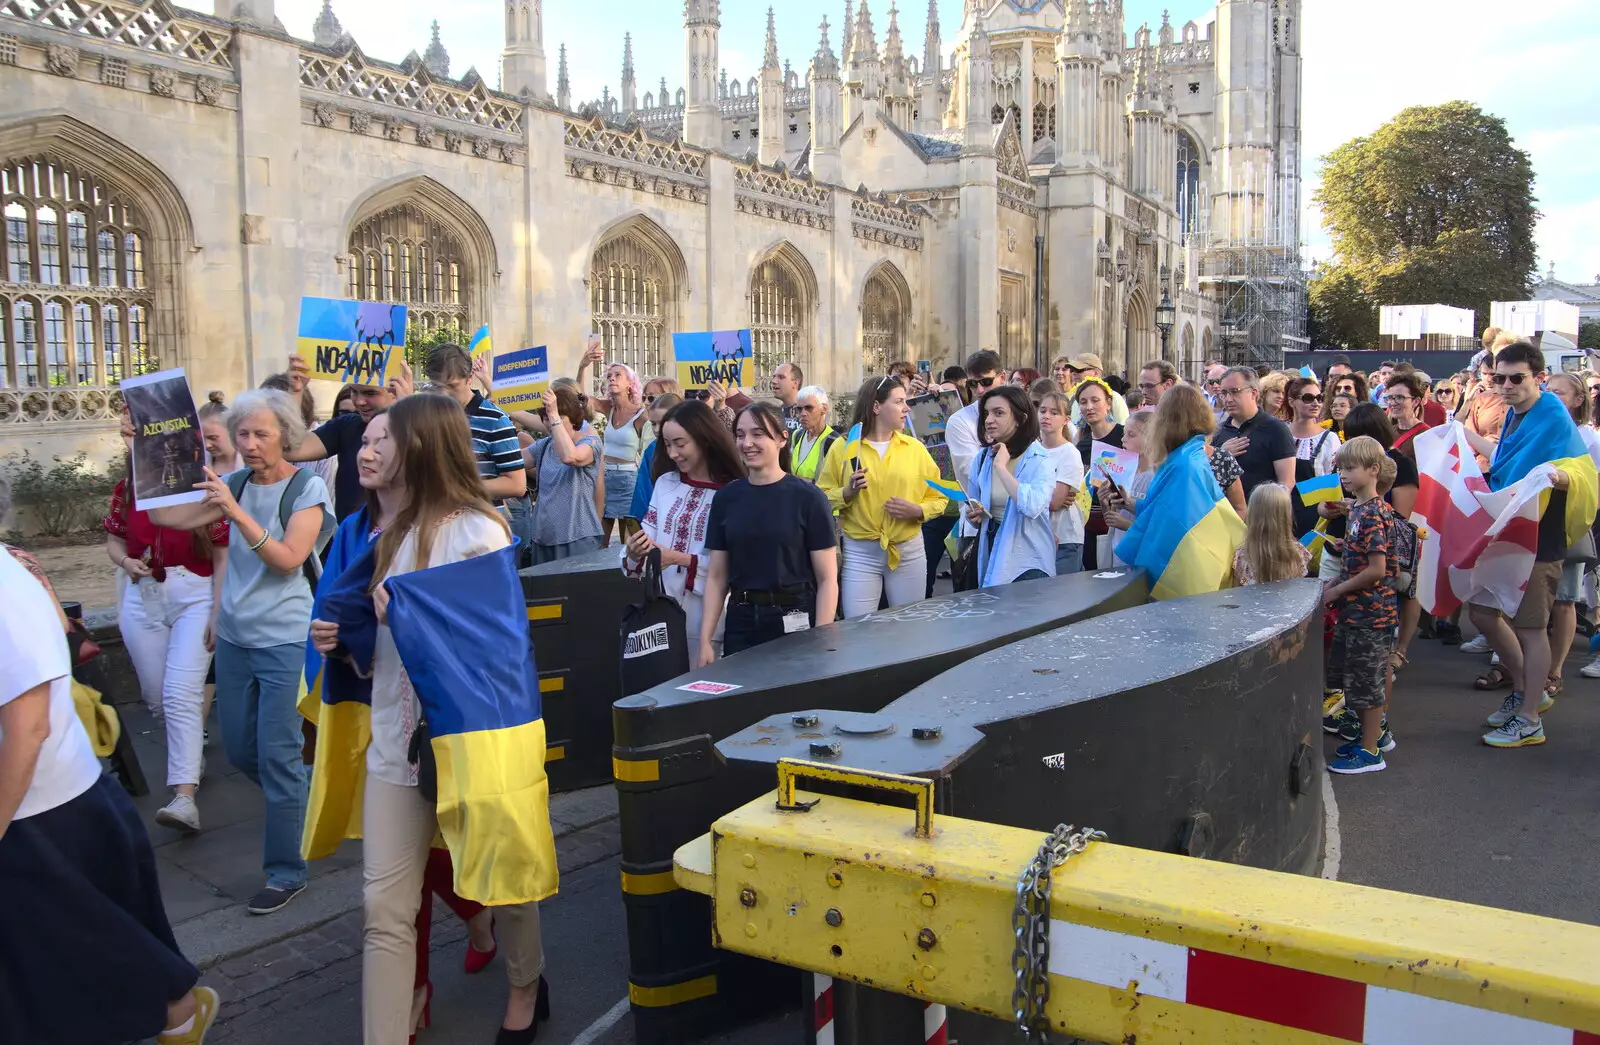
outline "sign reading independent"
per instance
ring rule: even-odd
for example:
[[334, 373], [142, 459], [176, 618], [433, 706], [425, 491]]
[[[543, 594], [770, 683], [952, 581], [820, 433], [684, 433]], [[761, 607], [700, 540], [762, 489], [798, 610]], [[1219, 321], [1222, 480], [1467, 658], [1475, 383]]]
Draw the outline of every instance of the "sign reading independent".
[[544, 395], [549, 387], [550, 380], [547, 347], [539, 346], [494, 356], [492, 371], [492, 388], [494, 402], [503, 410], [536, 410], [542, 408]]

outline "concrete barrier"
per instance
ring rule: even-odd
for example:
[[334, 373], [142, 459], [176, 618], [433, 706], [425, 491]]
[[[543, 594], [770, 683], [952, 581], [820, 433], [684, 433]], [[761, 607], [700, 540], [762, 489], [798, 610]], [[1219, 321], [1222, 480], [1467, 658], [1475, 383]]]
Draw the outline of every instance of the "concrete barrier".
[[1144, 573], [1126, 570], [1035, 581], [941, 597], [790, 635], [617, 702], [614, 709], [615, 765], [622, 833], [622, 883], [628, 918], [631, 996], [640, 1045], [682, 1042], [784, 1003], [793, 972], [711, 949], [707, 898], [678, 889], [671, 874], [674, 849], [707, 830], [714, 819], [772, 786], [770, 780], [726, 773], [714, 752], [714, 742], [774, 714], [819, 707], [873, 712], [937, 675], [997, 647], [1082, 619], [1141, 604], [1148, 595]]
[[520, 572], [539, 675], [548, 746], [547, 766], [552, 792], [570, 791], [611, 781], [611, 704], [622, 696], [619, 663], [619, 627], [625, 607], [641, 598], [641, 587], [621, 574], [618, 549], [613, 547], [581, 556], [531, 567]]

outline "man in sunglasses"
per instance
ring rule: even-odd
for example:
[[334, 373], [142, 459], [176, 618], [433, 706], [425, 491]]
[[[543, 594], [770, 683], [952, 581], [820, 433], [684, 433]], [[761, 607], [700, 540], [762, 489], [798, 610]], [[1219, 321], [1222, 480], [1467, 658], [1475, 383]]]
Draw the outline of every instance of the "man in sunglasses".
[[[1486, 722], [1493, 729], [1482, 738], [1489, 746], [1510, 748], [1543, 744], [1546, 738], [1540, 714], [1555, 702], [1545, 689], [1552, 661], [1552, 651], [1547, 632], [1567, 552], [1566, 523], [1569, 476], [1557, 468], [1553, 476], [1549, 499], [1539, 520], [1534, 560], [1516, 613], [1508, 615], [1497, 607], [1470, 603], [1471, 619], [1501, 659], [1500, 667], [1492, 667], [1478, 688], [1497, 688], [1509, 681], [1512, 688], [1499, 709]], [[1494, 463], [1487, 475], [1491, 490], [1502, 490], [1521, 480], [1544, 462], [1566, 458], [1577, 432], [1569, 414], [1553, 393], [1542, 392], [1541, 383], [1547, 367], [1543, 356], [1530, 342], [1517, 340], [1497, 350], [1492, 383], [1508, 408], [1498, 445], [1469, 430], [1465, 436], [1476, 452], [1493, 459], [1502, 447], [1505, 460]], [[1530, 427], [1522, 439], [1512, 438], [1525, 423]]]
[[1222, 409], [1219, 399], [1220, 387], [1227, 368], [1218, 362], [1209, 366], [1205, 371], [1203, 389], [1207, 399], [1220, 416]]

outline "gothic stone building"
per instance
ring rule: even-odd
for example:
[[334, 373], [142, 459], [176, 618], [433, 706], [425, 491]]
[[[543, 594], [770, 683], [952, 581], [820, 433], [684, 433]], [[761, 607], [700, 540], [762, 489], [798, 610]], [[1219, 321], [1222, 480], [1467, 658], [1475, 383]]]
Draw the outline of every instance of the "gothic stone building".
[[670, 372], [672, 332], [751, 326], [762, 376], [784, 358], [801, 361], [810, 379], [844, 391], [894, 359], [927, 358], [942, 367], [979, 348], [996, 348], [1014, 367], [1093, 350], [1119, 371], [1161, 354], [1156, 308], [1167, 297], [1176, 311], [1168, 356], [1181, 363], [1274, 340], [1285, 329], [1272, 305], [1288, 268], [1298, 271], [1299, 0], [1220, 0], [1205, 23], [1125, 31], [1121, 0], [968, 0], [954, 47], [943, 48], [932, 0], [921, 58], [906, 55], [892, 7], [880, 49], [868, 0], [850, 8], [836, 55], [826, 22], [801, 74], [782, 60], [770, 15], [763, 67], [743, 85], [719, 63], [719, 0], [684, 3], [685, 85], [641, 97], [628, 47], [619, 91], [574, 107], [563, 53], [550, 84], [541, 0], [507, 0], [499, 90], [473, 70], [453, 79], [440, 40], [397, 65], [364, 55], [326, 6], [310, 42], [285, 34], [269, 0], [219, 0], [209, 15], [148, 0], [6, 0], [0, 7], [0, 257], [0, 453], [114, 449], [117, 380], [139, 370], [185, 365], [195, 389], [236, 392], [285, 367], [302, 294], [405, 302], [422, 330], [491, 324], [497, 346], [550, 345], [556, 372], [570, 372], [588, 332], [646, 374]]

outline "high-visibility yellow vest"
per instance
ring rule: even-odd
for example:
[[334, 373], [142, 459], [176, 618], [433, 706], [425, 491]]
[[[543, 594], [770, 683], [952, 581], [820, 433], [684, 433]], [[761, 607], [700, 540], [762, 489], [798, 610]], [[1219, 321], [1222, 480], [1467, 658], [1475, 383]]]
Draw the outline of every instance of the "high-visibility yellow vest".
[[822, 463], [832, 445], [840, 437], [830, 426], [812, 445], [809, 453], [802, 460], [799, 456], [803, 438], [806, 434], [804, 429], [797, 429], [791, 438], [791, 460], [792, 474], [814, 484], [818, 481]]

